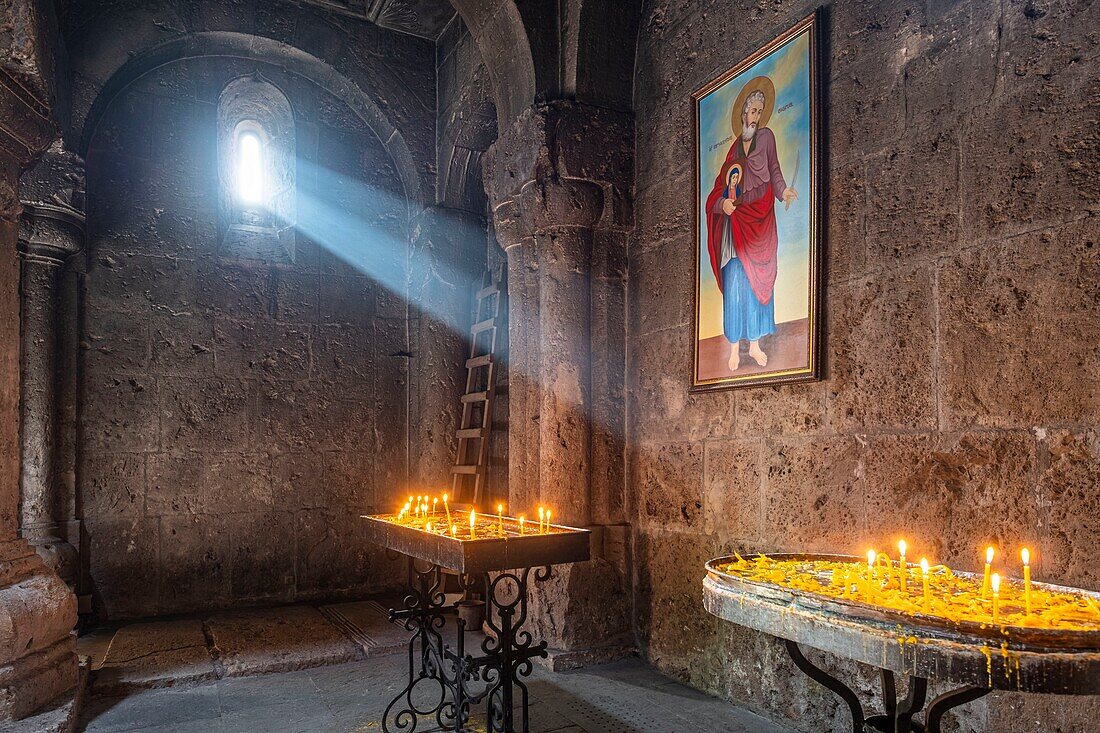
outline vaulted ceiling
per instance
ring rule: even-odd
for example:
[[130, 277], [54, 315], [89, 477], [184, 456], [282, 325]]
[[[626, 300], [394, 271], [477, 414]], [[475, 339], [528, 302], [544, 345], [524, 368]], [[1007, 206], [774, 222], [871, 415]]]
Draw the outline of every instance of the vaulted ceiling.
[[[357, 18], [390, 30], [413, 35], [435, 41], [446, 25], [456, 14], [449, 0], [272, 0], [272, 2], [310, 6], [326, 10], [340, 16]], [[141, 0], [59, 0], [59, 15], [63, 31], [68, 35], [78, 33], [81, 28], [87, 26], [94, 18], [133, 6], [141, 6]], [[232, 5], [232, 0], [227, 0], [227, 5]]]
[[306, 4], [322, 7], [371, 21], [382, 27], [435, 40], [456, 12], [447, 0], [301, 0]]

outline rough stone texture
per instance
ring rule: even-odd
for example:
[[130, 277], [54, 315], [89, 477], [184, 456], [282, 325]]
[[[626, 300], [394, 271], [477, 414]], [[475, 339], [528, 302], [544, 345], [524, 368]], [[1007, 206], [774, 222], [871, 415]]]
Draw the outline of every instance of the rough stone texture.
[[[523, 508], [545, 503], [554, 509], [556, 521], [579, 526], [621, 521], [624, 507], [619, 452], [594, 447], [603, 436], [611, 435], [610, 449], [621, 430], [623, 412], [612, 407], [621, 401], [623, 310], [626, 235], [632, 219], [630, 200], [632, 122], [627, 115], [572, 102], [554, 102], [529, 108], [492, 146], [485, 157], [486, 189], [497, 239], [507, 256], [508, 283], [509, 395], [509, 505]], [[628, 616], [623, 591], [629, 569], [628, 553], [622, 551], [613, 563], [597, 552], [592, 562], [559, 569], [555, 581], [535, 590], [533, 621], [552, 649], [568, 654], [598, 655], [601, 648], [623, 648]]]
[[0, 492], [0, 724], [6, 727], [10, 720], [25, 718], [74, 690], [79, 679], [72, 628], [76, 620], [76, 598], [53, 570], [47, 568], [26, 541], [19, 538], [20, 512], [20, 313], [18, 241], [20, 209], [19, 176], [56, 136], [48, 102], [53, 85], [52, 56], [42, 53], [45, 46], [40, 5], [19, 1], [0, 5], [0, 106], [4, 111], [3, 130], [0, 134], [0, 346]]
[[[90, 544], [89, 562], [99, 612], [112, 619], [308, 597], [340, 597], [379, 589], [393, 582], [380, 550], [353, 542], [356, 516], [380, 508], [406, 479], [405, 384], [408, 378], [403, 305], [406, 289], [403, 185], [378, 140], [341, 102], [310, 82], [260, 63], [261, 72], [284, 90], [294, 107], [298, 152], [299, 235], [293, 264], [218, 257], [214, 235], [218, 182], [213, 105], [220, 86], [258, 65], [229, 59], [197, 59], [168, 65], [126, 89], [105, 115], [89, 152], [89, 267], [83, 281], [84, 304], [80, 477]], [[129, 135], [135, 114], [148, 114], [142, 135]]]
[[[1098, 6], [1091, 2], [836, 2], [826, 11], [826, 298], [825, 379], [823, 383], [690, 395], [693, 232], [690, 93], [813, 10], [809, 2], [644, 2], [635, 81], [637, 125], [636, 230], [630, 245], [627, 485], [635, 489], [636, 628], [647, 657], [667, 673], [809, 731], [846, 729], [834, 696], [798, 674], [774, 640], [702, 618], [699, 601], [702, 560], [735, 549], [864, 552], [868, 543], [891, 545], [903, 532], [917, 553], [976, 570], [981, 546], [993, 542], [1012, 554], [1023, 542], [1035, 549], [1037, 577], [1099, 589], [1095, 491], [1100, 383], [1097, 191]], [[952, 730], [1092, 730], [1096, 701], [999, 694], [968, 707], [951, 721]], [[869, 671], [833, 662], [832, 666], [868, 699], [877, 687]]]
[[100, 694], [117, 694], [132, 689], [167, 684], [184, 684], [215, 679], [214, 663], [207, 648], [202, 622], [196, 619], [140, 623], [123, 627], [114, 634], [104, 658], [95, 673], [95, 691]]
[[[86, 733], [250, 733], [254, 731], [321, 731], [328, 733], [351, 733], [380, 730], [383, 710], [398, 690], [393, 683], [407, 673], [407, 656], [399, 654], [347, 664], [256, 677], [232, 678], [179, 690], [144, 690], [126, 697], [92, 697], [82, 720]], [[606, 733], [618, 730], [645, 732], [720, 731], [724, 733], [787, 733], [790, 729], [718, 699], [697, 692], [658, 673], [635, 658], [564, 674], [555, 674], [536, 668], [530, 678], [531, 733]], [[480, 731], [487, 727], [483, 706], [475, 708], [470, 726]]]
[[335, 627], [316, 609], [306, 605], [269, 611], [255, 611], [218, 615], [207, 620], [204, 625], [205, 631], [209, 636], [217, 664], [230, 676], [294, 670], [315, 666], [340, 663], [362, 658], [364, 653]]

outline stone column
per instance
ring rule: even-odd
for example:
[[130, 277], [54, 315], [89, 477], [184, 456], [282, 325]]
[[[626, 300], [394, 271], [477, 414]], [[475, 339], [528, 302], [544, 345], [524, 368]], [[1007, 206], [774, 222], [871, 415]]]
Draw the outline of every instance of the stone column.
[[[76, 687], [78, 677], [73, 630], [76, 620], [76, 596], [19, 534], [20, 508], [20, 451], [19, 447], [20, 345], [19, 262], [17, 244], [22, 207], [19, 202], [19, 177], [57, 136], [48, 105], [25, 84], [15, 80], [0, 63], [0, 145], [0, 722], [24, 717]], [[6, 18], [6, 5], [0, 7], [0, 25]]]
[[75, 583], [77, 571], [77, 551], [65, 538], [61, 525], [72, 518], [73, 510], [70, 499], [63, 491], [57, 457], [59, 406], [57, 397], [59, 329], [59, 292], [63, 268], [67, 260], [83, 247], [84, 215], [70, 206], [24, 203], [18, 249], [22, 259], [21, 286], [22, 313], [21, 326], [21, 431], [22, 467], [21, 532], [47, 564], [71, 586]]
[[[616, 656], [630, 649], [628, 532], [609, 515], [607, 493], [622, 494], [606, 476], [621, 475], [621, 470], [608, 471], [608, 462], [621, 464], [622, 454], [608, 456], [606, 443], [622, 444], [621, 413], [603, 408], [608, 396], [608, 374], [622, 374], [622, 367], [608, 369], [608, 363], [622, 360], [622, 351], [607, 347], [622, 341], [593, 331], [607, 328], [606, 307], [595, 303], [606, 295], [605, 261], [622, 262], [622, 256], [593, 248], [623, 245], [631, 220], [629, 197], [633, 150], [632, 121], [628, 116], [572, 102], [555, 102], [530, 108], [493, 146], [485, 158], [485, 177], [497, 238], [507, 255], [509, 283], [509, 496], [512, 506], [531, 507], [541, 503], [554, 507], [556, 520], [593, 529], [593, 561], [557, 568], [554, 579], [535, 595], [534, 623], [540, 636], [550, 642], [553, 664], [560, 668]], [[621, 403], [621, 387], [611, 389]]]

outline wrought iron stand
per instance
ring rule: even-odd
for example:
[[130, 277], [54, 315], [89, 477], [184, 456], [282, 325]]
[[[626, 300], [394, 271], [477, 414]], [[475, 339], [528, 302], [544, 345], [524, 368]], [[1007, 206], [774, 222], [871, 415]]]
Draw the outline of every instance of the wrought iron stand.
[[[547, 657], [546, 642], [535, 643], [531, 634], [523, 628], [528, 616], [528, 583], [532, 567], [496, 573], [474, 573], [460, 576], [465, 590], [482, 581], [486, 600], [486, 622], [491, 633], [481, 644], [481, 655], [466, 654], [464, 621], [456, 617], [457, 637], [454, 650], [444, 643], [440, 630], [445, 626], [447, 616], [458, 616], [455, 607], [446, 603], [443, 591], [444, 574], [440, 565], [432, 563], [419, 568], [415, 559], [408, 557], [408, 591], [403, 609], [390, 611], [390, 621], [402, 621], [411, 635], [408, 656], [408, 683], [387, 707], [381, 723], [384, 733], [415, 733], [427, 726], [462, 733], [470, 720], [472, 706], [486, 702], [488, 733], [529, 733], [529, 691], [521, 678], [531, 675], [533, 657]], [[542, 583], [552, 576], [549, 565], [535, 568], [535, 580]]]
[[923, 725], [912, 718], [924, 708], [927, 694], [928, 682], [926, 678], [910, 676], [906, 699], [899, 701], [897, 697], [894, 673], [886, 669], [880, 669], [882, 680], [885, 714], [866, 717], [857, 694], [841, 681], [813, 664], [804, 656], [796, 642], [785, 639], [786, 649], [797, 667], [808, 676], [839, 696], [848, 707], [851, 712], [853, 733], [940, 733], [942, 716], [949, 710], [978, 699], [991, 692], [991, 687], [966, 686], [937, 696], [928, 707]]

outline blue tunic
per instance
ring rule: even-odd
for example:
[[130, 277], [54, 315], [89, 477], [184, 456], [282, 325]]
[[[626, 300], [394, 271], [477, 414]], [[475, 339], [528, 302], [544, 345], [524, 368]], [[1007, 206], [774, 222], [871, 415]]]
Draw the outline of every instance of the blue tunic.
[[735, 344], [743, 339], [754, 341], [775, 331], [774, 308], [774, 295], [766, 305], [760, 303], [753, 291], [746, 275], [740, 259], [735, 256], [722, 266], [724, 332], [728, 341]]

